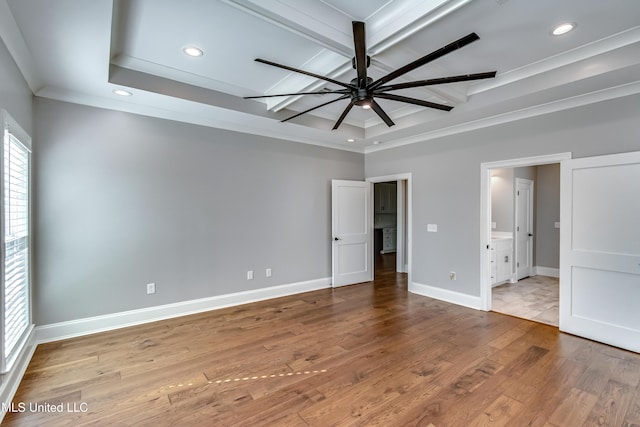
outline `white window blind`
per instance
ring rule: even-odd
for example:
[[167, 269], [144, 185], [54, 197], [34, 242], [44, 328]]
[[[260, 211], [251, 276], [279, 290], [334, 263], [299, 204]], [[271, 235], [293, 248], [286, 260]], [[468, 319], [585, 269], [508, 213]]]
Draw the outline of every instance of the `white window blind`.
[[2, 292], [2, 372], [6, 372], [21, 349], [25, 336], [30, 327], [29, 244], [29, 184], [30, 150], [21, 139], [23, 132], [9, 120], [7, 114], [3, 111], [2, 182], [2, 238]]

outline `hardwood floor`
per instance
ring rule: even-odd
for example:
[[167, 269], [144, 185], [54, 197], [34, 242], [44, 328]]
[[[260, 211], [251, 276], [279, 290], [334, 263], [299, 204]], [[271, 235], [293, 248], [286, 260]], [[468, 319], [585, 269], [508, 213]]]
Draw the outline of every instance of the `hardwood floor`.
[[559, 281], [557, 278], [542, 276], [532, 276], [514, 283], [508, 283], [497, 286], [492, 289], [492, 309], [497, 312], [507, 314], [526, 319], [548, 324], [557, 327], [559, 324]]
[[478, 311], [407, 293], [405, 275], [381, 270], [373, 283], [322, 290], [123, 329], [39, 346], [14, 400], [15, 408], [25, 405], [26, 411], [7, 414], [4, 423], [10, 426], [63, 426], [68, 425], [123, 426], [374, 426], [581, 426], [585, 425], [640, 426], [640, 355], [558, 332], [557, 328], [491, 312]]

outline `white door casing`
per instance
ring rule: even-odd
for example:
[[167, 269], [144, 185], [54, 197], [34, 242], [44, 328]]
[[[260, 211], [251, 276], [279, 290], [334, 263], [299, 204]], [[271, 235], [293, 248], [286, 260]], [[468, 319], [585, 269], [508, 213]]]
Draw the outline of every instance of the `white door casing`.
[[563, 161], [561, 165], [561, 231], [560, 274], [560, 330], [640, 353], [640, 152], [635, 152]]
[[372, 231], [371, 216], [369, 210], [372, 187], [370, 182], [336, 180], [332, 180], [332, 286], [336, 287], [365, 282], [373, 280], [371, 243], [372, 239]]
[[[402, 209], [403, 210], [404, 224], [402, 235], [404, 242], [404, 257], [405, 263], [404, 269], [408, 276], [407, 276], [409, 291], [413, 293], [412, 286], [412, 173], [403, 173], [399, 174], [373, 177], [369, 177], [365, 180], [371, 184], [398, 181], [398, 190], [400, 187], [399, 183], [402, 182], [404, 189], [404, 199]], [[372, 196], [371, 207], [371, 224], [373, 228], [373, 217], [374, 205]], [[400, 208], [398, 204], [398, 211], [397, 215], [400, 215]], [[398, 247], [400, 243], [400, 237], [398, 237]], [[371, 249], [373, 255], [373, 243]]]
[[406, 254], [405, 249], [406, 241], [405, 237], [406, 223], [406, 188], [407, 180], [397, 180], [397, 206], [396, 211], [397, 219], [396, 223], [397, 227], [397, 231], [396, 236], [397, 240], [396, 245], [396, 272], [402, 273], [406, 273]]
[[491, 170], [493, 169], [522, 167], [558, 163], [562, 161], [571, 159], [572, 156], [570, 152], [564, 152], [545, 155], [488, 162], [481, 164], [480, 179], [481, 186], [480, 191], [480, 245], [479, 250], [481, 282], [480, 309], [485, 310], [491, 310], [491, 270], [490, 266], [491, 252], [490, 248], [491, 244]]
[[534, 182], [530, 180], [521, 178], [516, 178], [515, 213], [515, 263], [516, 280], [531, 276], [533, 259], [533, 196]]

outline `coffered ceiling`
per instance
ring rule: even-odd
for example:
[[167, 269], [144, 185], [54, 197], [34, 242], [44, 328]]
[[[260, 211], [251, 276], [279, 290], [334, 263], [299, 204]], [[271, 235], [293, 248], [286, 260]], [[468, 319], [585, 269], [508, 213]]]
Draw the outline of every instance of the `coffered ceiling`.
[[[161, 0], [0, 0], [0, 34], [35, 95], [39, 96], [215, 127], [356, 151], [369, 152], [559, 110], [640, 92], [640, 1], [630, 0]], [[338, 130], [331, 130], [349, 100], [338, 101], [283, 123], [283, 119], [333, 99], [339, 95], [305, 95], [246, 100], [245, 96], [339, 89], [335, 84], [254, 61], [257, 57], [345, 82], [355, 79], [352, 25], [353, 20], [365, 22], [367, 51], [372, 60], [367, 74], [375, 79], [475, 31], [481, 39], [399, 77], [392, 83], [497, 70], [496, 78], [399, 90], [398, 94], [455, 107], [448, 112], [382, 99], [378, 101], [396, 124], [389, 128], [373, 111], [354, 107]], [[553, 36], [554, 26], [569, 21], [576, 27], [565, 35]], [[204, 51], [201, 57], [189, 57], [182, 49], [192, 46]], [[127, 90], [132, 96], [116, 96], [116, 89]]]

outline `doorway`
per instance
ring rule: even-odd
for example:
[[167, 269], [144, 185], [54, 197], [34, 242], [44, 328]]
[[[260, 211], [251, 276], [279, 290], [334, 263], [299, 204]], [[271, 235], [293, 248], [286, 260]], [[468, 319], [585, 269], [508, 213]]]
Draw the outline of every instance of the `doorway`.
[[[481, 259], [481, 297], [483, 309], [495, 311], [558, 326], [559, 298], [559, 190], [560, 186], [559, 161], [570, 158], [570, 152], [553, 155], [486, 163], [482, 165], [481, 240], [483, 244]], [[495, 200], [500, 193], [504, 196], [502, 200]]]
[[372, 183], [371, 223], [373, 227], [374, 241], [372, 245], [374, 265], [374, 279], [382, 275], [408, 274], [407, 282], [410, 283], [411, 260], [411, 174], [399, 174], [379, 177], [367, 178], [367, 181]]

